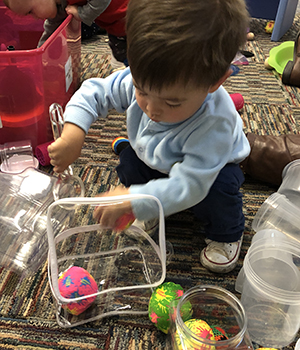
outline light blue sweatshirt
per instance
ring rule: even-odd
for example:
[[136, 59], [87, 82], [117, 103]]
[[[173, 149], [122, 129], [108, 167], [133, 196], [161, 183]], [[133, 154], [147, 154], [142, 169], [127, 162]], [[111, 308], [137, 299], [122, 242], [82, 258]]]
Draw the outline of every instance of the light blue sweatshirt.
[[[87, 133], [90, 126], [98, 117], [105, 117], [110, 109], [114, 109], [121, 113], [127, 111], [127, 130], [130, 143], [139, 158], [150, 167], [168, 175], [169, 177], [152, 180], [145, 184], [130, 186], [130, 194], [149, 194], [158, 198], [162, 204], [166, 216], [189, 208], [202, 201], [206, 196], [222, 168], [228, 163], [239, 163], [249, 155], [250, 147], [243, 130], [243, 123], [229, 95], [222, 86], [213, 93], [209, 94], [197, 112], [185, 121], [177, 123], [152, 122], [136, 103], [135, 90], [129, 68], [111, 75], [104, 79], [98, 78], [90, 79], [84, 82], [79, 90], [75, 93], [66, 107], [65, 114], [65, 121], [75, 124], [81, 128]], [[147, 220], [157, 215], [157, 205], [139, 201], [138, 203], [133, 202], [133, 210], [136, 217], [140, 220]]]

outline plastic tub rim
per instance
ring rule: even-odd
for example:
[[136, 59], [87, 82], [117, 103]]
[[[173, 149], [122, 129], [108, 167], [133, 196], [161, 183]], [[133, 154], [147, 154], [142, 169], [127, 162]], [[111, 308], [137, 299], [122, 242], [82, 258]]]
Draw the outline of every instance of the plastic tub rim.
[[12, 57], [24, 56], [24, 53], [26, 53], [26, 56], [35, 56], [43, 54], [51, 43], [71, 21], [73, 17], [72, 15], [68, 15], [64, 20], [59, 26], [43, 44], [39, 47], [33, 49], [27, 50], [2, 51], [0, 53], [0, 57], [2, 54], [4, 58], [6, 54], [7, 56]]
[[[268, 241], [268, 239], [261, 239], [253, 244], [249, 249], [245, 257], [243, 266], [245, 274], [245, 277], [250, 284], [261, 293], [266, 295], [270, 299], [270, 292], [272, 292], [272, 297], [275, 301], [283, 304], [300, 305], [300, 292], [289, 291], [273, 286], [261, 279], [253, 269], [250, 263], [250, 255], [265, 250], [265, 248], [262, 248], [261, 245], [262, 240]], [[289, 241], [283, 242], [281, 241], [279, 247], [273, 247], [273, 250], [277, 249], [283, 250], [282, 248], [286, 248], [284, 251], [286, 252], [286, 249], [291, 247], [295, 248]], [[300, 259], [300, 250], [298, 256]], [[251, 275], [251, 279], [249, 278]]]

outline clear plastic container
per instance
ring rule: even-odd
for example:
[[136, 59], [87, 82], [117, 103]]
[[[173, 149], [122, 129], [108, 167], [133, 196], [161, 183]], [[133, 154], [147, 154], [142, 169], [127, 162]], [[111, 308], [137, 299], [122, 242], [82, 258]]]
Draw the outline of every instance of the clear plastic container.
[[251, 338], [262, 346], [278, 348], [289, 345], [294, 339], [300, 327], [300, 175], [300, 159], [288, 164], [283, 171], [283, 181], [277, 192], [268, 197], [257, 212], [252, 223], [252, 228], [256, 231], [250, 247], [244, 260], [243, 266], [237, 278], [235, 286], [236, 290], [242, 293], [241, 300], [248, 318], [248, 327]]
[[300, 209], [300, 160], [298, 159], [296, 160], [291, 162], [284, 167], [282, 174], [282, 183], [279, 188], [277, 192], [283, 195], [291, 202], [297, 207]]
[[16, 174], [21, 172], [27, 168], [32, 167], [37, 168], [39, 164], [38, 160], [34, 157], [30, 140], [25, 140], [23, 141], [18, 141], [7, 143], [0, 145], [0, 170], [5, 173]]
[[269, 196], [259, 209], [256, 214], [252, 223], [252, 228], [257, 232], [266, 229], [274, 229], [283, 233], [288, 237], [297, 241], [300, 241], [300, 168], [300, 160], [295, 160], [287, 165], [284, 169], [282, 175], [283, 179], [282, 183], [277, 192], [276, 192]]
[[[63, 182], [55, 176], [51, 176], [34, 168], [29, 168], [18, 174], [11, 174], [0, 172], [0, 238], [1, 242], [0, 249], [0, 265], [5, 267], [10, 270], [23, 275], [36, 273], [37, 269], [46, 261], [48, 249], [47, 236], [47, 211], [49, 206], [55, 199], [58, 192], [61, 197], [83, 195], [83, 188], [73, 187], [78, 183], [71, 178], [67, 182]], [[62, 229], [66, 225], [73, 219], [74, 211], [70, 208], [57, 208], [56, 218], [52, 220], [54, 227]]]
[[274, 236], [260, 239], [252, 243], [245, 257], [243, 267], [243, 278], [241, 300], [248, 319], [248, 330], [252, 340], [264, 347], [279, 348], [287, 346], [294, 340], [300, 326], [300, 244], [287, 238], [283, 238], [282, 233], [273, 232]]
[[[285, 242], [289, 239], [285, 234], [279, 231], [272, 229], [265, 229], [260, 231], [259, 231], [253, 236], [252, 240], [251, 245], [257, 242], [260, 242], [261, 246], [267, 249], [265, 251], [262, 255], [265, 259], [271, 258], [281, 260], [288, 268], [284, 277], [285, 281], [282, 283], [298, 283], [300, 279], [298, 267], [294, 264], [291, 253], [284, 253], [280, 250], [277, 252], [273, 250], [269, 251], [268, 248], [270, 245], [277, 244], [277, 246], [281, 242]], [[246, 276], [245, 275], [244, 267], [242, 267], [237, 277], [235, 285], [235, 290], [242, 294], [243, 286]], [[279, 277], [282, 279], [282, 276]]]
[[268, 229], [273, 229], [279, 231], [283, 233], [288, 237], [298, 242], [300, 241], [300, 208], [296, 207], [286, 196], [277, 192], [269, 196], [259, 209], [256, 214], [253, 220], [252, 224], [252, 228], [257, 232], [261, 230]]
[[[165, 241], [164, 218], [162, 206], [156, 197], [144, 195], [129, 195], [124, 196], [89, 198], [72, 198], [59, 200], [50, 205], [47, 218], [49, 250], [49, 269], [48, 273], [50, 286], [55, 300], [57, 320], [58, 324], [63, 327], [72, 327], [107, 316], [124, 314], [147, 315], [148, 311], [148, 305], [153, 289], [164, 282], [166, 274], [166, 246]], [[155, 217], [159, 217], [159, 226], [158, 239], [152, 238], [142, 229], [134, 223], [130, 227], [119, 232], [103, 227], [93, 219], [93, 214], [96, 207], [108, 208], [114, 205], [122, 206], [123, 202], [128, 200], [140, 201], [143, 205], [148, 202], [156, 212]], [[81, 295], [77, 293], [71, 297], [64, 297], [60, 292], [58, 278], [72, 266], [83, 268], [93, 277], [97, 284], [98, 290], [91, 294]], [[71, 314], [67, 309], [71, 304], [80, 302], [91, 297], [96, 297], [91, 306], [86, 310], [78, 315]], [[73, 208], [75, 216], [64, 229], [54, 224], [61, 210], [65, 211], [69, 207]]]
[[[253, 349], [247, 330], [247, 320], [244, 309], [240, 301], [230, 292], [220, 287], [211, 285], [200, 285], [194, 287], [189, 290], [178, 300], [171, 303], [170, 312], [171, 327], [169, 332], [167, 349], [178, 350], [186, 350], [205, 349], [210, 350], [233, 349]], [[221, 327], [228, 339], [213, 340], [208, 332], [203, 332], [203, 337], [201, 337], [190, 329], [192, 327], [187, 327], [187, 322], [194, 322], [194, 320], [201, 320], [206, 322], [211, 327], [215, 327], [218, 331]], [[191, 309], [189, 320], [186, 319], [187, 314], [186, 309]], [[181, 317], [185, 314], [185, 322]]]
[[19, 141], [24, 139], [24, 135], [31, 140], [33, 150], [38, 145], [53, 140], [48, 111], [51, 103], [56, 102], [64, 107], [73, 94], [79, 86], [81, 49], [81, 24], [70, 15], [65, 20], [41, 47], [37, 48], [38, 42], [43, 30], [43, 20], [35, 19], [31, 16], [21, 17], [15, 14], [0, 3], [0, 41], [1, 47], [13, 46], [14, 50], [0, 50], [0, 115], [2, 126], [0, 130], [0, 143]]

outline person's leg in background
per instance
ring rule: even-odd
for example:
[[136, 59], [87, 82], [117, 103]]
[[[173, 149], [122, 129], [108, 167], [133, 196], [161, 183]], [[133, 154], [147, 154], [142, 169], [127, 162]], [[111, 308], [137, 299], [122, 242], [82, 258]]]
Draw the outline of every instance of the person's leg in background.
[[111, 65], [113, 69], [125, 68], [125, 66], [128, 66], [127, 55], [127, 43], [126, 36], [123, 36], [119, 37], [109, 34], [108, 33], [109, 42], [109, 46], [111, 50]]
[[96, 35], [102, 35], [106, 34], [106, 30], [105, 30], [101, 28], [95, 23], [94, 23], [90, 26], [86, 25], [85, 23], [81, 22], [81, 40], [84, 41], [89, 39]]
[[279, 186], [282, 181], [282, 173], [285, 166], [291, 162], [300, 158], [300, 134], [284, 134], [279, 136], [269, 135], [259, 135], [252, 133], [247, 133], [246, 135], [251, 147], [251, 151], [248, 157], [240, 163], [240, 167], [242, 168], [243, 172], [255, 179], [261, 181]]

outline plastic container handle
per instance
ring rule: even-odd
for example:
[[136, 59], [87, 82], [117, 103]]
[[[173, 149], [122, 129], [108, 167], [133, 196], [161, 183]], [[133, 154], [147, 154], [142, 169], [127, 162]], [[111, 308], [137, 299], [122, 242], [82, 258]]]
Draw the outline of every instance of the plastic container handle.
[[[52, 129], [54, 140], [58, 139], [61, 135], [62, 133], [64, 123], [63, 110], [61, 106], [57, 103], [53, 103], [49, 108], [49, 113]], [[69, 176], [73, 175], [73, 171], [70, 165], [65, 171], [64, 174]]]

